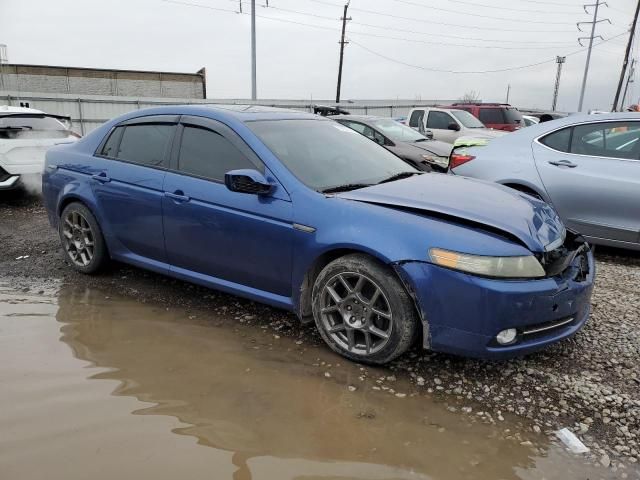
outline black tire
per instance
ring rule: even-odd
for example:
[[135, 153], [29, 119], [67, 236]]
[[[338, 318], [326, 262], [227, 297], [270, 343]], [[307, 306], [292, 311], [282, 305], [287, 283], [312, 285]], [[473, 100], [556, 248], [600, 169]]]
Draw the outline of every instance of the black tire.
[[[62, 244], [65, 257], [77, 271], [86, 274], [96, 273], [108, 263], [109, 257], [101, 229], [95, 217], [87, 207], [79, 202], [73, 202], [65, 207], [59, 219], [58, 231]], [[71, 232], [72, 238], [68, 238]]]
[[[412, 344], [418, 331], [419, 319], [412, 300], [392, 269], [366, 254], [349, 254], [330, 263], [321, 271], [314, 283], [312, 293], [312, 302], [313, 314], [317, 329], [328, 346], [337, 353], [356, 362], [372, 364], [384, 364], [403, 354]], [[378, 333], [386, 333], [388, 338], [378, 337]], [[334, 294], [344, 298], [338, 302]], [[371, 331], [379, 332], [372, 335]]]

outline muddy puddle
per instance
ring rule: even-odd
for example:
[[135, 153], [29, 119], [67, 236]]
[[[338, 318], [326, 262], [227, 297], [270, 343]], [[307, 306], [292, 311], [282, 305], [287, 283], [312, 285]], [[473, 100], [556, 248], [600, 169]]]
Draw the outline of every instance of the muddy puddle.
[[527, 430], [508, 420], [498, 427], [483, 424], [469, 415], [449, 412], [444, 404], [418, 393], [401, 379], [393, 383], [394, 391], [408, 394], [402, 398], [374, 388], [377, 378], [391, 372], [362, 367], [345, 361], [322, 348], [310, 347], [253, 326], [237, 325], [204, 312], [158, 308], [96, 290], [58, 286], [15, 292], [0, 282], [0, 478], [4, 480], [25, 479], [232, 479], [236, 480], [339, 479], [562, 479], [611, 478], [608, 472], [592, 467], [543, 435], [523, 434], [517, 440], [505, 438], [505, 431]]

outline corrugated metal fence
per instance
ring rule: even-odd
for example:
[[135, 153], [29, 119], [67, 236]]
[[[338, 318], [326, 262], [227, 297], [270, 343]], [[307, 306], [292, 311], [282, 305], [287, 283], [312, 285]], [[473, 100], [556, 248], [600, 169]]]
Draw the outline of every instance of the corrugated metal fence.
[[[15, 92], [1, 92], [0, 97], [0, 102], [13, 106], [28, 106], [48, 113], [67, 116], [71, 117], [75, 130], [83, 135], [89, 132], [110, 119], [134, 110], [164, 105], [189, 104], [252, 104], [292, 109], [311, 112], [314, 106], [319, 104], [335, 106], [335, 103], [319, 101], [317, 102], [281, 100], [262, 100], [254, 101], [239, 99], [214, 100], [151, 98], [85, 96], [55, 95], [45, 96], [36, 93], [30, 94]], [[338, 105], [353, 114], [361, 114], [395, 118], [406, 116], [412, 108], [422, 106], [451, 104], [452, 100], [433, 100], [417, 102], [413, 101], [379, 101], [347, 102]]]

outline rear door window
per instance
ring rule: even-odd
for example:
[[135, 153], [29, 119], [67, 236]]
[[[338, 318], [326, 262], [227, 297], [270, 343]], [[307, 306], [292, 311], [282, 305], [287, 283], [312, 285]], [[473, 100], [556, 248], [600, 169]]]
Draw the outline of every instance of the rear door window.
[[539, 140], [542, 144], [548, 147], [558, 151], [568, 153], [570, 150], [570, 144], [572, 127], [568, 127], [551, 133], [547, 135]]
[[227, 139], [221, 134], [206, 128], [194, 126], [185, 126], [183, 131], [178, 164], [178, 170], [187, 174], [215, 181], [223, 181], [226, 173], [232, 170], [241, 169], [257, 169], [255, 165]]
[[144, 123], [146, 124], [128, 125], [124, 127], [116, 158], [122, 160], [147, 166], [166, 168], [168, 165], [168, 157], [175, 129], [175, 125], [169, 124], [164, 124]]
[[592, 156], [629, 159], [636, 159], [640, 158], [640, 122], [605, 122], [593, 124], [579, 125], [574, 128], [571, 144], [571, 153]]
[[448, 129], [449, 124], [456, 123], [454, 119], [447, 113], [438, 111], [430, 111], [427, 122], [427, 129], [440, 129], [444, 130]]
[[424, 110], [414, 110], [411, 115], [409, 122], [409, 127], [419, 128], [422, 123], [424, 116]]
[[479, 113], [479, 118], [485, 125], [490, 124], [502, 124], [507, 123], [504, 117], [502, 108], [480, 108]]

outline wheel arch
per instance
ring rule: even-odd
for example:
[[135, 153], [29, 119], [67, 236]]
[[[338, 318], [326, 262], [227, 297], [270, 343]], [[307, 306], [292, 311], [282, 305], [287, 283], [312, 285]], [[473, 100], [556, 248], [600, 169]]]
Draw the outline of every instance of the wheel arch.
[[523, 181], [507, 181], [500, 183], [505, 186], [513, 189], [523, 193], [532, 194], [542, 199], [546, 202], [548, 202], [548, 198], [547, 193], [537, 186], [531, 184], [531, 183]]
[[350, 254], [362, 254], [370, 257], [385, 265], [390, 265], [389, 260], [374, 252], [368, 249], [356, 246], [337, 246], [326, 250], [314, 258], [306, 268], [298, 289], [295, 301], [296, 305], [296, 312], [298, 316], [303, 323], [309, 323], [313, 321], [312, 312], [312, 291], [314, 282], [318, 275], [328, 264], [337, 259]]

